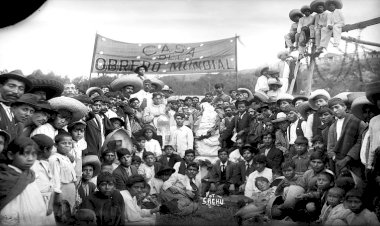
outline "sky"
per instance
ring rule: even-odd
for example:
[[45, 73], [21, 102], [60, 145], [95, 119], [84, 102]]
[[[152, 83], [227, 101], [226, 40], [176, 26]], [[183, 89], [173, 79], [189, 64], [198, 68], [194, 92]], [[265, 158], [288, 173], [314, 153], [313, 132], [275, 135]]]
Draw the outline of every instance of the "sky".
[[[309, 0], [175, 0], [48, 0], [41, 8], [25, 20], [15, 25], [0, 30], [0, 70], [9, 70], [20, 69], [27, 75], [40, 68], [45, 74], [51, 71], [59, 75], [67, 76], [72, 79], [81, 76], [89, 76], [96, 33], [114, 40], [132, 43], [180, 43], [208, 41], [233, 37], [237, 34], [240, 38], [237, 51], [238, 59], [238, 70], [251, 69], [264, 64], [269, 64], [277, 60], [276, 56], [278, 52], [284, 49], [284, 36], [289, 30], [292, 22], [288, 15], [290, 10], [311, 4]], [[380, 16], [380, 0], [343, 0], [343, 12], [346, 24], [350, 24], [374, 18]], [[367, 41], [378, 42], [380, 35], [380, 24], [364, 28], [360, 34], [360, 38]], [[357, 38], [360, 32], [356, 30], [342, 34]], [[340, 50], [345, 50], [345, 42], [341, 41]], [[341, 53], [336, 49], [330, 47], [329, 52]], [[348, 44], [348, 50], [352, 52], [355, 46]], [[366, 46], [375, 50], [380, 50], [380, 48]]]

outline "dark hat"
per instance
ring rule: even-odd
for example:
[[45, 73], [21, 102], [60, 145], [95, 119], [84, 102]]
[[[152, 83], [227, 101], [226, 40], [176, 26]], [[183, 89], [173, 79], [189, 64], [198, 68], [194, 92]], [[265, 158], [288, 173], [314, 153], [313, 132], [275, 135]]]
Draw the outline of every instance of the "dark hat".
[[322, 136], [318, 134], [318, 135], [313, 136], [312, 141], [312, 143], [314, 143], [318, 141], [323, 142], [323, 137]]
[[43, 111], [48, 113], [51, 114], [55, 113], [56, 111], [53, 110], [49, 102], [48, 101], [40, 100], [37, 103], [38, 109], [37, 107], [36, 111]]
[[302, 136], [298, 136], [295, 141], [294, 143], [297, 144], [308, 144], [308, 141], [306, 137]]
[[305, 5], [301, 7], [300, 11], [304, 14], [306, 13], [304, 12], [308, 10], [312, 13], [311, 9], [309, 5]]
[[259, 149], [258, 149], [255, 147], [249, 144], [245, 144], [244, 146], [239, 149], [239, 151], [242, 157], [243, 155], [245, 150], [249, 150], [252, 154], [257, 154], [259, 153]]
[[339, 104], [339, 105], [343, 105], [347, 106], [346, 105], [345, 101], [340, 98], [334, 97], [335, 98], [330, 98], [332, 99], [328, 100], [328, 104], [329, 108], [334, 107], [332, 106]]
[[362, 120], [364, 120], [363, 111], [363, 107], [367, 105], [371, 107], [375, 107], [375, 105], [369, 101], [366, 97], [367, 96], [362, 96], [357, 98], [352, 102], [351, 109], [351, 114], [355, 115], [357, 117]]
[[61, 96], [64, 90], [64, 85], [60, 82], [56, 80], [50, 79], [41, 79], [37, 78], [33, 75], [30, 75], [26, 77], [31, 81], [33, 88], [28, 92], [33, 93], [37, 91], [44, 91], [46, 94], [46, 99], [48, 100], [55, 97]]
[[257, 163], [265, 163], [266, 165], [267, 161], [267, 157], [265, 155], [259, 154], [261, 155], [256, 155], [254, 159], [254, 162]]
[[312, 12], [317, 12], [317, 10], [316, 10], [319, 5], [320, 5], [324, 6], [324, 9], [326, 9], [325, 7], [325, 0], [314, 0], [314, 1], [310, 3], [310, 7]]
[[307, 111], [313, 110], [312, 109], [312, 108], [309, 103], [308, 101], [306, 102], [304, 102], [300, 104], [296, 107], [297, 110], [306, 121], [307, 119]]
[[184, 155], [186, 156], [187, 154], [192, 153], [195, 155], [195, 151], [192, 149], [188, 149], [186, 150]]
[[87, 155], [82, 158], [82, 168], [86, 166], [87, 165], [91, 165], [94, 169], [93, 173], [93, 177], [97, 176], [98, 175], [100, 171], [101, 165], [100, 161], [97, 155]]
[[29, 93], [25, 93], [17, 100], [11, 104], [11, 106], [19, 104], [26, 104], [34, 108], [34, 109], [38, 109], [38, 99], [39, 99], [37, 95]]
[[156, 134], [156, 129], [151, 125], [145, 125], [142, 129], [142, 134], [145, 134], [146, 130], [152, 130], [153, 134], [154, 137]]
[[23, 82], [25, 85], [25, 92], [26, 92], [30, 91], [33, 87], [32, 83], [29, 79], [24, 76], [21, 70], [15, 70], [8, 73], [5, 73], [0, 75], [0, 84], [3, 84], [4, 81], [8, 79], [14, 79]]
[[133, 175], [129, 177], [127, 181], [126, 186], [130, 188], [131, 187], [135, 184], [138, 183], [145, 183], [145, 180], [143, 176], [141, 175]]
[[122, 125], [124, 122], [124, 120], [122, 118], [118, 117], [114, 117], [110, 118], [111, 123], [113, 121], [119, 121]]
[[293, 100], [292, 99], [292, 104], [295, 105], [295, 103], [299, 100], [308, 101], [308, 97], [304, 96], [295, 96]]
[[76, 125], [80, 124], [86, 126], [87, 126], [86, 122], [85, 122], [82, 120], [77, 120], [79, 121], [75, 121], [71, 123], [67, 126], [69, 131], [72, 130], [70, 129]]
[[81, 102], [81, 103], [92, 104], [93, 104], [93, 100], [91, 100], [87, 95], [81, 94], [83, 95], [80, 95], [73, 97], [75, 99]]
[[148, 67], [144, 66], [146, 65], [143, 65], [136, 67], [134, 70], [135, 73], [137, 74], [140, 68], [144, 68], [146, 72], [148, 71]]
[[174, 170], [173, 168], [166, 165], [162, 165], [164, 166], [161, 166], [159, 170], [156, 174], [156, 177], [158, 177], [164, 174], [169, 173], [171, 174], [175, 172], [175, 168]]
[[50, 148], [54, 145], [54, 141], [48, 136], [44, 134], [37, 134], [31, 137], [31, 139], [35, 142], [36, 142], [38, 146], [43, 147]]
[[93, 98], [92, 99], [92, 100], [94, 103], [98, 101], [105, 102], [107, 101], [105, 100], [104, 96], [97, 96]]
[[380, 96], [380, 81], [374, 81], [376, 82], [367, 83], [365, 88], [366, 92], [366, 96], [369, 101], [376, 105], [375, 98], [373, 97], [379, 98]]
[[335, 4], [336, 9], [342, 9], [343, 5], [342, 1], [340, 0], [326, 0], [325, 4], [326, 8], [332, 3]]
[[97, 185], [98, 185], [103, 182], [115, 182], [115, 178], [112, 173], [108, 172], [101, 172], [97, 177]]
[[86, 95], [88, 95], [90, 97], [93, 93], [98, 92], [101, 97], [103, 94], [104, 94], [101, 88], [97, 87], [91, 87], [86, 90]]

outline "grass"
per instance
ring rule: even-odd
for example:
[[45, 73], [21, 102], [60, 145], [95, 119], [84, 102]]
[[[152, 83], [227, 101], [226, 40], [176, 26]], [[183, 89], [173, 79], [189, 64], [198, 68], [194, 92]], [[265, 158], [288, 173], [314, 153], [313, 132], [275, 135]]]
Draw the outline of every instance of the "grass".
[[170, 214], [157, 216], [157, 225], [166, 225], [170, 226], [185, 225], [195, 225], [199, 226], [206, 225], [231, 226], [237, 226], [237, 222], [233, 216], [238, 210], [234, 207], [226, 207], [228, 206], [220, 207], [214, 207], [210, 208], [204, 205], [200, 204], [198, 210], [194, 214], [187, 216], [178, 216]]

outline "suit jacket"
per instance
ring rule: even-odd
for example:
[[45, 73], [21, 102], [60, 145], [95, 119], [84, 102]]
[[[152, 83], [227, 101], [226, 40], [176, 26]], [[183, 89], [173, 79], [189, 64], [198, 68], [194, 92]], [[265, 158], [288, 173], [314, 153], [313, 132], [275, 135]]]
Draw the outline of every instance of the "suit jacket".
[[247, 172], [246, 167], [246, 163], [245, 161], [241, 161], [243, 162], [236, 163], [233, 172], [233, 176], [231, 182], [236, 185], [240, 185], [245, 183], [247, 178], [249, 175], [250, 174], [255, 171], [254, 163], [253, 161]]
[[4, 108], [0, 105], [0, 129], [4, 130], [9, 134], [11, 138], [10, 140], [12, 140], [17, 137], [21, 135], [23, 129], [23, 125], [20, 123], [16, 123], [14, 119], [10, 120], [9, 119]]
[[330, 126], [329, 130], [327, 150], [329, 152], [335, 152], [337, 160], [341, 160], [348, 155], [354, 160], [358, 161], [360, 158], [361, 141], [362, 133], [367, 127], [365, 123], [353, 115], [348, 113], [344, 120], [341, 133], [339, 140], [337, 140], [336, 127], [337, 122], [335, 122]]
[[239, 115], [234, 116], [232, 123], [230, 123], [226, 130], [221, 136], [222, 140], [226, 140], [229, 137], [233, 135], [233, 131], [235, 128], [236, 132], [239, 132], [243, 130], [245, 131], [245, 137], [248, 133], [251, 119], [251, 117], [247, 110], [246, 113], [240, 119]]
[[134, 166], [130, 166], [130, 168], [132, 173], [133, 174], [128, 176], [126, 171], [122, 165], [119, 165], [113, 172], [114, 178], [115, 176], [115, 181], [116, 189], [121, 190], [125, 190], [127, 189], [126, 185], [128, 181], [128, 178], [133, 175], [138, 175], [138, 169]]
[[[213, 165], [213, 166], [210, 173], [209, 174], [210, 179], [209, 181], [213, 183], [220, 182], [221, 182], [221, 167], [220, 160], [217, 160]], [[233, 182], [232, 177], [233, 177], [234, 169], [235, 166], [233, 162], [229, 161], [226, 161], [227, 164], [225, 168], [226, 174], [226, 180], [229, 184]]]
[[[94, 183], [90, 182], [88, 182], [89, 190], [88, 196], [92, 194], [95, 190], [96, 189], [96, 185]], [[82, 183], [78, 188], [78, 192], [79, 196], [83, 199], [82, 200], [86, 197], [85, 194], [84, 190], [82, 186]]]
[[177, 162], [183, 161], [182, 160], [182, 158], [178, 155], [173, 153], [171, 157], [169, 157], [169, 161], [166, 156], [167, 155], [162, 155], [159, 161], [158, 161], [161, 165], [165, 166], [169, 166], [169, 167], [173, 168], [174, 164]]
[[[101, 130], [99, 126], [98, 126], [96, 122], [96, 118], [92, 118], [91, 120], [87, 121], [87, 123], [85, 135], [85, 139], [87, 143], [87, 155], [96, 155], [101, 156], [100, 149], [102, 145], [101, 140]], [[114, 128], [108, 117], [104, 115], [103, 121], [104, 129], [104, 136], [106, 136], [111, 132], [115, 129]]]
[[[278, 169], [276, 170], [281, 170], [281, 165], [284, 160], [283, 152], [277, 148], [273, 145], [272, 147], [267, 154], [266, 158], [267, 160], [267, 167], [273, 169], [271, 170]], [[265, 148], [261, 148], [260, 151], [263, 154], [265, 154]]]

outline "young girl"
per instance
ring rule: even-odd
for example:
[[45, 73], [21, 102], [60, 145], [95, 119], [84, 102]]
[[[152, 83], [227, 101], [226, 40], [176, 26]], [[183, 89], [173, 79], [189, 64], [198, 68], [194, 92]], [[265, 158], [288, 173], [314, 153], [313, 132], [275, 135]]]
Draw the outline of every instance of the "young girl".
[[144, 127], [142, 131], [145, 138], [146, 138], [145, 147], [146, 151], [154, 153], [155, 157], [158, 159], [160, 158], [162, 154], [161, 147], [159, 143], [156, 139], [153, 139], [153, 136], [155, 136], [155, 130], [153, 126], [148, 125]]
[[53, 180], [54, 184], [55, 198], [55, 214], [59, 213], [60, 207], [61, 209], [65, 200], [70, 206], [70, 213], [71, 213], [75, 204], [76, 198], [76, 192], [75, 183], [77, 180], [75, 171], [73, 165], [68, 156], [72, 146], [72, 137], [69, 133], [65, 132], [60, 132], [55, 138], [55, 146], [57, 149], [57, 153], [55, 153], [49, 157], [49, 163], [52, 170]]
[[55, 223], [54, 219], [47, 215], [47, 209], [45, 203], [37, 185], [34, 174], [30, 169], [37, 157], [37, 151], [38, 147], [32, 139], [25, 137], [16, 137], [9, 145], [6, 153], [9, 164], [0, 164], [0, 182], [1, 186], [0, 193], [0, 225], [54, 225]]

